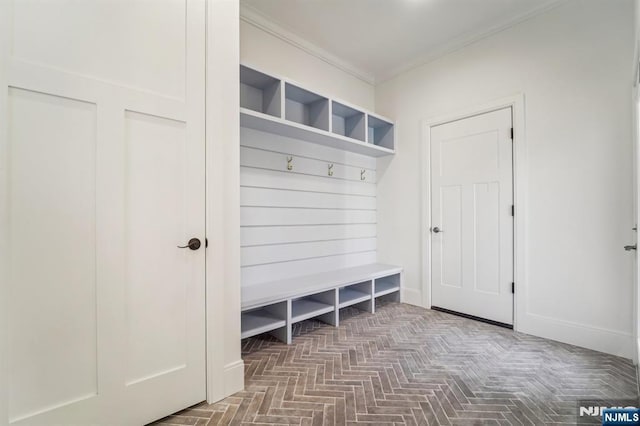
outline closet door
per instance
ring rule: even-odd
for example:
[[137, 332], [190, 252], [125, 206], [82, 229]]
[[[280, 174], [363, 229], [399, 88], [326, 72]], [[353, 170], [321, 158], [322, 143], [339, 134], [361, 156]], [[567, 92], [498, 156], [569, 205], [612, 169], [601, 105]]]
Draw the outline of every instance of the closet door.
[[[205, 257], [204, 150], [205, 0], [18, 0], [0, 5], [2, 61], [1, 119], [2, 135], [0, 175], [6, 203], [2, 203], [0, 236], [6, 261], [0, 296], [6, 296], [7, 324], [0, 323], [7, 342], [0, 355], [8, 357], [1, 387], [7, 388], [0, 410], [0, 424], [25, 425], [141, 425], [205, 399], [205, 318], [204, 303]], [[200, 240], [201, 247], [183, 248], [193, 237]]]

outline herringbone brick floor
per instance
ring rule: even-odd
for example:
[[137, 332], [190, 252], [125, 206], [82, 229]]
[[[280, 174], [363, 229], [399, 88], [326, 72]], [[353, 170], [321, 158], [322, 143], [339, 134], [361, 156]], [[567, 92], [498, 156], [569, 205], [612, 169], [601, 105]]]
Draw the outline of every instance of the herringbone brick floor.
[[587, 399], [637, 399], [636, 369], [629, 360], [519, 333], [467, 319], [403, 304], [391, 303], [379, 308], [374, 315], [353, 310], [343, 311], [340, 328], [336, 328], [314, 321], [307, 321], [297, 325], [294, 343], [288, 346], [266, 336], [243, 340], [246, 389], [214, 405], [203, 403], [159, 421], [158, 425], [292, 424], [297, 425], [460, 425], [489, 424], [517, 425], [575, 423], [579, 421], [577, 401]]

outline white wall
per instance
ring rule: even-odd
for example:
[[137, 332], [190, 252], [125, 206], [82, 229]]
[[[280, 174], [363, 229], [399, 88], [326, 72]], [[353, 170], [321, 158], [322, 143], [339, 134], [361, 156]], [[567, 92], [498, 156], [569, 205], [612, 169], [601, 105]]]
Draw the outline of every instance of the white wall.
[[528, 174], [525, 257], [526, 261], [526, 281], [516, 283], [518, 295], [527, 297], [516, 317], [518, 330], [628, 357], [632, 355], [632, 255], [621, 248], [635, 239], [632, 200], [632, 118], [629, 100], [632, 83], [633, 13], [631, 0], [612, 1], [574, 0], [528, 21], [380, 84], [376, 91], [376, 110], [397, 120], [397, 153], [394, 158], [381, 159], [378, 166], [378, 261], [405, 265], [406, 301], [429, 306], [428, 292], [422, 288], [421, 275], [424, 264], [420, 236], [420, 162], [421, 120], [452, 113], [518, 93], [524, 93]]
[[291, 44], [241, 19], [240, 26], [240, 59], [242, 63], [253, 66], [263, 71], [284, 77], [295, 81], [307, 88], [315, 90], [326, 96], [347, 101], [366, 109], [373, 110], [374, 104], [374, 87], [370, 84]]

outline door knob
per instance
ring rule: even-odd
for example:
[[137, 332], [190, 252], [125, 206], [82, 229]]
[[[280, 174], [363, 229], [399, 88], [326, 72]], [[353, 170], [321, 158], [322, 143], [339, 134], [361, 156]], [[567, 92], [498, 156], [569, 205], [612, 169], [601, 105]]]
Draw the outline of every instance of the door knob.
[[192, 250], [197, 250], [200, 248], [201, 244], [200, 240], [197, 238], [193, 238], [189, 240], [188, 245], [184, 246], [178, 246], [178, 248], [188, 248]]
[[623, 247], [625, 251], [637, 250], [637, 245], [627, 245]]
[[432, 231], [433, 233], [437, 233], [444, 232], [440, 230], [439, 227], [434, 227], [433, 229], [432, 227]]

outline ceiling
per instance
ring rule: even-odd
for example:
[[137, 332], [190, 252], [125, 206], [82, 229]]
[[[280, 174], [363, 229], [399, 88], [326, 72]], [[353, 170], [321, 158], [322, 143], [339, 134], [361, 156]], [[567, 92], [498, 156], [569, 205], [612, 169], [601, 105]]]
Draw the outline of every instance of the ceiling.
[[564, 0], [241, 0], [241, 14], [243, 19], [267, 29], [272, 33], [289, 40], [370, 83], [381, 82], [399, 73], [445, 54], [481, 38], [513, 25], [558, 5]]

